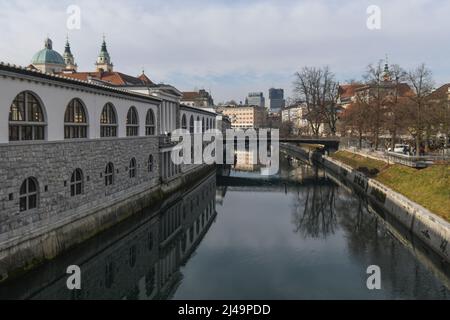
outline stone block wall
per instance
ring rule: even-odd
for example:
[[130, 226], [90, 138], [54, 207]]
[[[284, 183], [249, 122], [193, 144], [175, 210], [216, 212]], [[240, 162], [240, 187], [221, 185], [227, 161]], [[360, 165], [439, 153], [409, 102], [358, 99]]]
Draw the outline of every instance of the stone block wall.
[[[0, 145], [0, 246], [10, 239], [23, 236], [42, 227], [54, 226], [98, 208], [105, 207], [123, 197], [129, 195], [149, 189], [159, 184], [160, 171], [159, 164], [159, 150], [157, 137], [137, 137], [131, 138], [86, 140], [82, 141], [34, 142], [19, 144]], [[38, 208], [28, 211], [20, 212], [19, 206], [20, 188], [25, 179], [34, 177], [38, 183]], [[73, 171], [79, 168], [83, 173], [83, 194], [71, 197], [70, 181]], [[110, 186], [105, 186], [105, 172], [106, 166], [110, 161], [114, 166], [114, 184]], [[136, 174], [135, 178], [130, 178], [128, 169], [133, 156], [136, 160]], [[148, 158], [153, 154], [153, 171], [148, 171]]]

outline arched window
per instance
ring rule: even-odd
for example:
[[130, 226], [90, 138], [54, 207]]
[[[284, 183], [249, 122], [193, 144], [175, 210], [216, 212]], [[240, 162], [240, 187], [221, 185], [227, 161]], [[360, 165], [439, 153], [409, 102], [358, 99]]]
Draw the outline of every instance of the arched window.
[[35, 178], [30, 177], [25, 180], [22, 184], [20, 190], [19, 204], [20, 206], [20, 212], [22, 212], [30, 210], [37, 208], [38, 204], [38, 184]]
[[187, 121], [186, 116], [187, 115], [183, 114], [182, 119], [182, 123], [181, 125], [182, 129], [188, 130], [187, 129]]
[[190, 127], [189, 129], [190, 133], [194, 133], [195, 126], [194, 125], [194, 119], [192, 115], [190, 118]]
[[201, 117], [197, 116], [196, 124], [197, 128], [197, 133], [201, 132], [201, 128], [199, 128], [200, 124], [200, 118]]
[[206, 132], [205, 131], [205, 120], [202, 116], [202, 133]]
[[136, 160], [137, 159], [133, 158], [130, 160], [129, 169], [129, 177], [132, 178], [136, 177]]
[[126, 135], [129, 136], [138, 136], [139, 126], [138, 115], [137, 111], [135, 107], [131, 107], [128, 112], [127, 114], [126, 125]]
[[100, 121], [101, 127], [101, 134], [100, 132], [101, 137], [116, 137], [117, 135], [117, 119], [115, 109], [114, 107], [111, 103], [107, 103], [104, 107], [102, 112]]
[[152, 172], [153, 171], [153, 167], [154, 163], [153, 155], [149, 155], [148, 162], [148, 172]]
[[83, 189], [83, 174], [81, 169], [76, 169], [72, 174], [70, 182], [71, 195], [72, 197], [74, 196], [83, 194], [84, 190]]
[[154, 113], [152, 109], [149, 109], [146, 116], [146, 136], [150, 136], [155, 135], [155, 118]]
[[64, 135], [65, 139], [70, 139], [87, 138], [87, 119], [85, 109], [83, 104], [80, 99], [76, 98], [69, 102], [65, 112], [64, 123]]
[[206, 119], [206, 130], [209, 130], [210, 128], [210, 123], [209, 119]]
[[113, 185], [114, 183], [114, 166], [111, 162], [107, 164], [105, 171], [105, 186]]
[[12, 141], [37, 140], [45, 140], [45, 120], [42, 106], [35, 95], [29, 92], [22, 92], [16, 96], [10, 108], [9, 121], [9, 140]]

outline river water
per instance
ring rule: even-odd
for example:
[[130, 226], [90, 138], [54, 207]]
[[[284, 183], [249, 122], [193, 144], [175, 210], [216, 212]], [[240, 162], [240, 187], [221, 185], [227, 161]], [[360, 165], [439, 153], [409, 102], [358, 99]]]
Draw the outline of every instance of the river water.
[[[386, 213], [376, 213], [364, 200], [327, 173], [283, 154], [280, 163], [281, 168], [278, 175], [269, 178], [259, 175], [259, 168], [248, 163], [248, 158], [242, 156], [231, 169], [219, 168], [197, 184], [167, 200], [159, 209], [149, 209], [50, 262], [14, 280], [0, 286], [0, 298], [7, 299], [450, 299], [450, 267], [399, 226], [386, 220]], [[69, 265], [78, 265], [81, 271], [81, 290], [68, 291], [66, 270]], [[367, 289], [368, 266], [379, 266], [380, 289]]]

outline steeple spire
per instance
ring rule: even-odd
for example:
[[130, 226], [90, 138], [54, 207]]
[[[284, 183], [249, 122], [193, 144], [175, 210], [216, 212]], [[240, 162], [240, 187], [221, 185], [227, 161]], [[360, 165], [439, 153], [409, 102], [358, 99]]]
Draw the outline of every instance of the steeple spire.
[[384, 69], [383, 76], [383, 80], [386, 82], [388, 82], [392, 80], [391, 78], [390, 69], [389, 71], [388, 55], [386, 54], [385, 64]]
[[103, 41], [102, 43], [100, 52], [96, 63], [97, 71], [103, 71], [112, 72], [113, 70], [113, 65], [111, 61], [110, 56], [108, 52], [104, 33], [103, 36]]
[[63, 56], [66, 66], [65, 70], [76, 72], [77, 70], [77, 65], [75, 62], [73, 54], [72, 55], [68, 36], [67, 34], [66, 39], [65, 50]]
[[69, 39], [68, 35], [66, 35], [66, 40], [65, 49], [65, 53], [70, 54], [71, 54], [71, 50], [70, 46]]

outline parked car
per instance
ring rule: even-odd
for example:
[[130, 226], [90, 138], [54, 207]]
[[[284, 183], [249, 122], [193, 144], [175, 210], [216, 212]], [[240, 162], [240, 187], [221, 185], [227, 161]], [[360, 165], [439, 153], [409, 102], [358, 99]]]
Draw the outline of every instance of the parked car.
[[[410, 150], [410, 146], [409, 145], [401, 144], [396, 144], [394, 147], [393, 152], [397, 153], [408, 154]], [[392, 148], [390, 148], [389, 151], [392, 151]]]

